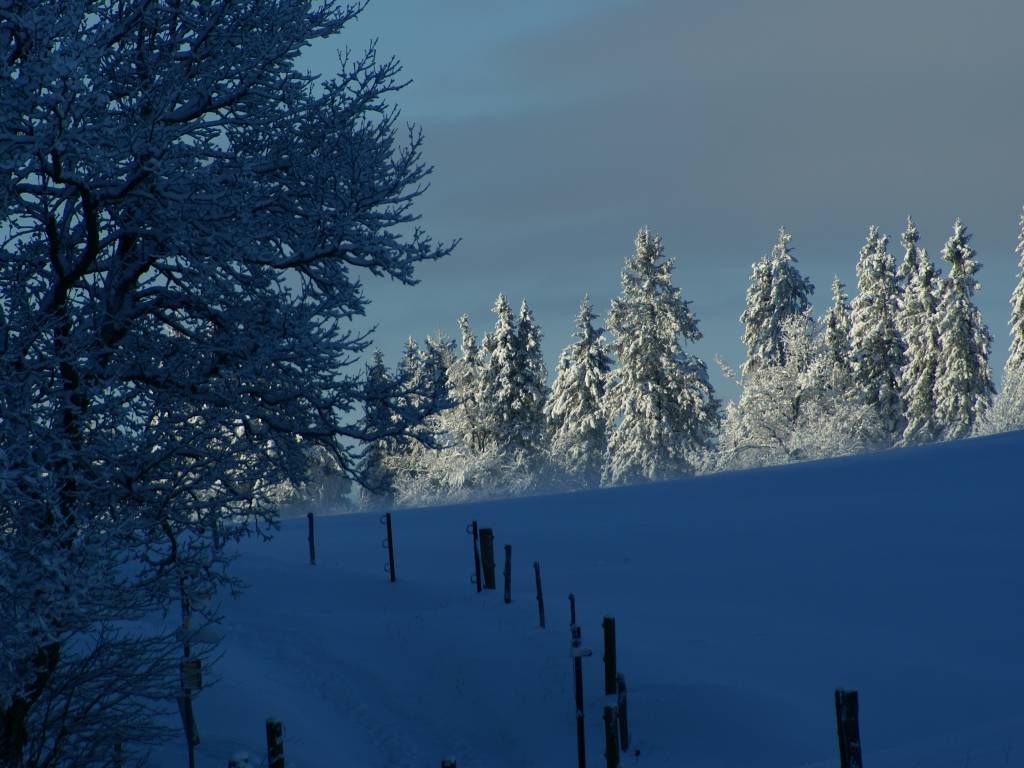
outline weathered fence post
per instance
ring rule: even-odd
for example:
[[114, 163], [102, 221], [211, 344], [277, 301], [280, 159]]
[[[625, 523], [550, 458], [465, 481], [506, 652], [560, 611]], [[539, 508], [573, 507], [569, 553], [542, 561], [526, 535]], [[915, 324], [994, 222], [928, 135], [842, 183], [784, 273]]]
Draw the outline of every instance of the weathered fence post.
[[627, 690], [624, 676], [621, 672], [616, 675], [617, 689], [617, 705], [620, 747], [624, 752], [628, 750], [630, 741], [628, 724], [627, 697]]
[[512, 566], [511, 555], [511, 545], [506, 544], [504, 547], [505, 555], [504, 580], [504, 601], [507, 605], [511, 603], [511, 570]]
[[478, 593], [482, 591], [480, 557], [478, 545], [479, 536], [478, 533], [478, 525], [475, 519], [467, 528], [467, 533], [471, 533], [472, 537], [474, 564], [474, 575], [471, 579], [475, 585]]
[[481, 557], [483, 571], [484, 587], [486, 589], [492, 590], [496, 588], [494, 547], [494, 539], [493, 530], [489, 528], [481, 528], [479, 530]]
[[268, 757], [268, 768], [285, 768], [283, 737], [283, 727], [282, 722], [271, 719], [267, 719], [266, 724], [266, 734]]
[[619, 749], [617, 737], [617, 721], [616, 708], [610, 704], [603, 707], [603, 717], [605, 729], [605, 750], [606, 764], [607, 768], [618, 768], [619, 764]]
[[586, 768], [585, 745], [582, 658], [591, 655], [592, 651], [582, 647], [581, 634], [581, 628], [575, 624], [575, 595], [569, 594], [571, 622], [571, 655], [573, 659], [574, 675], [574, 695], [576, 714], [577, 747], [578, 755], [578, 768]]
[[835, 692], [835, 699], [841, 768], [862, 768], [861, 747], [858, 718], [858, 696], [856, 691], [846, 691], [838, 688]]
[[534, 561], [533, 565], [535, 573], [536, 593], [536, 597], [538, 605], [539, 617], [539, 622], [540, 628], [545, 628], [546, 625], [543, 596], [541, 581], [541, 574], [539, 562]]
[[385, 525], [387, 534], [386, 539], [382, 542], [382, 546], [388, 550], [388, 562], [385, 570], [389, 575], [390, 582], [396, 582], [396, 580], [392, 519], [391, 513], [387, 512], [381, 518], [381, 523]]
[[611, 617], [604, 617], [602, 623], [604, 642], [604, 648], [605, 696], [613, 696], [617, 694], [617, 683], [616, 679], [617, 671], [615, 628], [615, 619]]
[[315, 540], [314, 527], [314, 516], [312, 512], [307, 512], [308, 530], [308, 543], [310, 564], [315, 566], [316, 560]]

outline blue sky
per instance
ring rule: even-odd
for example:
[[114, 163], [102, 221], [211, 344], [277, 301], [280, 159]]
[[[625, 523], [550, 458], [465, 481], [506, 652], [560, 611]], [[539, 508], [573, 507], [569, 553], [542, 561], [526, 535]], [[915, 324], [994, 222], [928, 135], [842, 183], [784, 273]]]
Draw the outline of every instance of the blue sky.
[[620, 266], [640, 225], [661, 233], [685, 298], [691, 299], [705, 338], [690, 348], [708, 362], [722, 397], [736, 393], [717, 373], [716, 353], [737, 366], [743, 357], [739, 320], [751, 263], [770, 249], [780, 224], [790, 230], [801, 270], [816, 284], [815, 309], [825, 310], [834, 273], [854, 291], [856, 257], [870, 223], [889, 233], [894, 254], [907, 212], [913, 215], [935, 260], [958, 215], [966, 222], [983, 266], [978, 302], [995, 338], [992, 361], [997, 379], [1006, 355], [1008, 301], [1016, 276], [1015, 246], [1024, 191], [1019, 33], [1024, 27], [1024, 5], [1015, 0], [861, 0], [855, 4], [817, 0], [519, 0], [376, 0], [338, 39], [316, 44], [302, 62], [313, 72], [333, 71], [338, 46], [360, 50], [377, 37], [379, 53], [398, 56], [413, 83], [396, 97], [404, 118], [424, 128], [426, 161], [435, 166], [431, 189], [421, 200], [422, 223], [436, 239], [463, 238], [453, 256], [420, 269], [421, 284], [411, 288], [371, 280], [367, 285], [377, 344], [393, 363], [408, 335], [420, 338], [440, 327], [455, 337], [457, 316], [467, 311], [480, 334], [492, 326], [491, 306], [500, 290], [515, 304], [527, 297], [543, 329], [549, 370], [569, 338], [577, 305], [587, 291], [602, 315], [618, 290]]

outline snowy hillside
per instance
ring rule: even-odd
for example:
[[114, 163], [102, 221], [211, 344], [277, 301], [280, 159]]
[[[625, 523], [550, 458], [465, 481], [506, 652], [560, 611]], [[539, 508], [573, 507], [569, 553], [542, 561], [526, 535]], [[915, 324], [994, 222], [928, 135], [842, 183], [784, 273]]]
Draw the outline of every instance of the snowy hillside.
[[[265, 760], [264, 721], [269, 715], [284, 721], [288, 768], [439, 766], [442, 758], [454, 755], [460, 767], [576, 765], [567, 594], [576, 593], [583, 639], [595, 655], [584, 661], [588, 763], [603, 766], [601, 617], [617, 618], [619, 667], [629, 683], [631, 728], [639, 755], [624, 755], [624, 767], [837, 765], [832, 692], [837, 685], [859, 690], [866, 766], [1024, 766], [1024, 510], [1016, 500], [1024, 461], [1024, 432], [909, 450], [628, 488], [394, 513], [397, 584], [385, 580], [384, 528], [375, 513], [317, 518], [318, 565], [307, 564], [305, 519], [287, 520], [273, 542], [245, 544], [235, 570], [250, 586], [240, 599], [227, 602], [220, 681], [198, 697], [199, 765], [223, 767], [236, 751], [249, 751], [254, 766]], [[466, 525], [474, 519], [495, 529], [496, 549], [513, 546], [513, 603], [505, 606], [500, 589], [478, 595], [469, 579], [474, 566]], [[538, 629], [532, 563], [541, 562], [549, 625]], [[184, 764], [184, 747], [174, 743], [153, 761], [162, 768]]]

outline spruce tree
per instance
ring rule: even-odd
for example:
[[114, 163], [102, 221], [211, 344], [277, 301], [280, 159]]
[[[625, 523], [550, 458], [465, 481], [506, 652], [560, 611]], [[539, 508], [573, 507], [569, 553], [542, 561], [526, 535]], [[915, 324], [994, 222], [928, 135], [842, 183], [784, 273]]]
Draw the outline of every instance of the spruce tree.
[[550, 453], [553, 465], [565, 473], [567, 482], [572, 487], [592, 487], [599, 484], [608, 440], [608, 426], [603, 404], [607, 377], [612, 365], [602, 336], [603, 329], [594, 327], [595, 316], [588, 295], [583, 298], [576, 319], [574, 337], [578, 340], [565, 348], [560, 355], [557, 374], [548, 399], [545, 410], [551, 435]]
[[904, 258], [897, 270], [897, 281], [901, 292], [905, 290], [919, 270], [922, 252], [918, 245], [920, 237], [919, 232], [911, 217], [908, 214], [906, 222], [906, 229], [901, 235], [900, 239], [904, 249]]
[[791, 235], [782, 227], [770, 254], [754, 264], [746, 298], [746, 307], [740, 319], [744, 326], [742, 340], [747, 349], [747, 357], [742, 367], [742, 374], [748, 374], [763, 366], [784, 363], [783, 329], [787, 318], [802, 315], [810, 306], [810, 297], [814, 289], [809, 279], [803, 277], [795, 267], [796, 260], [789, 246]]
[[366, 370], [364, 386], [364, 412], [363, 425], [366, 433], [377, 436], [366, 444], [360, 462], [360, 470], [364, 479], [360, 489], [360, 499], [363, 506], [372, 507], [386, 507], [392, 504], [394, 497], [394, 472], [388, 465], [388, 458], [395, 448], [394, 429], [398, 421], [392, 404], [395, 388], [380, 351], [376, 350]]
[[941, 277], [925, 250], [918, 247], [919, 235], [909, 216], [906, 230], [900, 238], [906, 252], [899, 277], [905, 281], [897, 319], [898, 328], [905, 344], [905, 362], [900, 374], [899, 384], [905, 406], [906, 424], [899, 444], [908, 445], [931, 442], [940, 438], [942, 431], [936, 417], [935, 385], [941, 352], [937, 314], [941, 284]]
[[854, 382], [866, 402], [877, 410], [890, 444], [894, 444], [902, 436], [905, 425], [904, 409], [900, 393], [899, 380], [905, 357], [904, 345], [896, 323], [899, 293], [893, 258], [887, 249], [888, 237], [880, 234], [875, 226], [870, 226], [865, 245], [861, 249], [857, 266], [858, 294], [852, 303], [851, 354]]
[[525, 301], [518, 320], [514, 317], [506, 298], [500, 294], [492, 310], [497, 318], [494, 330], [485, 337], [483, 347], [486, 357], [481, 370], [479, 404], [485, 446], [493, 447], [510, 474], [536, 475], [540, 468], [540, 458], [545, 452], [543, 407], [546, 394], [545, 371], [540, 346], [541, 334]]
[[704, 362], [684, 352], [683, 343], [701, 339], [697, 320], [678, 288], [672, 284], [673, 260], [665, 257], [660, 236], [652, 236], [645, 227], [636, 236], [634, 254], [626, 259], [621, 278], [622, 293], [613, 300], [608, 317], [608, 328], [612, 335], [611, 349], [619, 365], [612, 371], [607, 390], [607, 408], [612, 424], [602, 481], [609, 485], [675, 477], [692, 472], [697, 455], [710, 446], [720, 420], [720, 405], [709, 382]]
[[824, 327], [824, 343], [826, 358], [831, 363], [837, 379], [847, 379], [852, 370], [851, 353], [852, 309], [849, 298], [845, 291], [845, 285], [835, 276], [832, 283], [832, 293], [833, 303], [826, 313], [823, 321]]
[[991, 342], [991, 335], [972, 299], [978, 284], [974, 277], [981, 267], [969, 243], [970, 235], [958, 217], [954, 225], [954, 232], [943, 248], [942, 257], [949, 265], [948, 276], [942, 286], [941, 301], [938, 310], [941, 356], [936, 376], [936, 417], [946, 439], [956, 439], [970, 434], [977, 419], [985, 414], [991, 404], [994, 388], [988, 360]]
[[518, 395], [517, 417], [518, 433], [517, 443], [527, 463], [529, 471], [535, 475], [538, 485], [542, 482], [542, 475], [546, 469], [544, 465], [547, 454], [548, 440], [547, 422], [544, 413], [547, 397], [547, 372], [541, 347], [542, 333], [534, 318], [525, 298], [521, 303], [516, 332], [518, 359], [519, 364], [516, 376]]
[[1011, 379], [1024, 380], [1024, 211], [1020, 218], [1020, 227], [1016, 252], [1020, 259], [1018, 281], [1010, 299], [1011, 313], [1009, 322], [1010, 330], [1010, 339], [1009, 354], [1004, 373], [1004, 388]]

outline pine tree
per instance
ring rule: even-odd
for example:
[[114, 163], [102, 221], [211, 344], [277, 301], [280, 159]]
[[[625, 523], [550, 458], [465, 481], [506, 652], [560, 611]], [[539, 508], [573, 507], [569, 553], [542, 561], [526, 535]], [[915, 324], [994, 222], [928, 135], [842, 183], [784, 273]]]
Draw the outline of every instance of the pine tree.
[[607, 411], [612, 422], [603, 481], [610, 484], [629, 483], [674, 477], [692, 472], [696, 455], [710, 445], [720, 420], [720, 405], [709, 382], [704, 362], [684, 352], [683, 342], [701, 339], [696, 318], [678, 288], [672, 285], [673, 260], [665, 257], [660, 236], [651, 236], [645, 227], [636, 235], [634, 255], [626, 259], [621, 279], [622, 291], [613, 301], [607, 323], [612, 336], [611, 349], [619, 365], [612, 371], [607, 390]]
[[763, 366], [784, 363], [783, 327], [788, 318], [803, 314], [810, 306], [809, 296], [813, 293], [814, 288], [809, 279], [802, 276], [795, 267], [796, 260], [789, 247], [791, 237], [782, 226], [772, 252], [753, 265], [746, 300], [746, 307], [740, 319], [744, 326], [742, 340], [747, 349], [747, 358], [742, 367], [742, 373], [747, 374]]
[[942, 431], [936, 419], [935, 384], [941, 353], [937, 315], [941, 277], [925, 250], [918, 248], [918, 231], [908, 216], [906, 230], [900, 238], [905, 250], [905, 257], [900, 269], [900, 279], [905, 282], [897, 319], [898, 328], [905, 345], [905, 362], [900, 374], [899, 384], [905, 405], [906, 425], [899, 444], [907, 445], [931, 442], [940, 438]]
[[899, 387], [899, 378], [904, 362], [904, 345], [896, 323], [899, 293], [893, 258], [887, 249], [888, 238], [871, 225], [865, 245], [861, 249], [857, 266], [858, 294], [852, 303], [851, 354], [854, 381], [867, 403], [876, 408], [889, 438], [888, 442], [893, 445], [901, 436], [905, 427], [904, 410]]
[[595, 316], [588, 295], [583, 298], [576, 319], [574, 337], [578, 340], [564, 349], [559, 358], [557, 373], [545, 410], [551, 435], [550, 453], [553, 465], [564, 472], [569, 485], [575, 487], [592, 487], [599, 484], [608, 440], [608, 426], [603, 404], [607, 377], [612, 365], [602, 336], [603, 329], [594, 327]]
[[852, 371], [851, 350], [852, 308], [844, 284], [835, 276], [832, 283], [833, 302], [824, 318], [824, 345], [827, 358], [831, 363], [838, 379], [848, 380]]
[[958, 218], [954, 225], [954, 232], [943, 248], [942, 257], [950, 265], [948, 276], [943, 283], [940, 304], [938, 310], [941, 356], [936, 376], [936, 417], [946, 439], [956, 439], [970, 434], [976, 421], [990, 407], [994, 390], [988, 359], [992, 337], [973, 301], [973, 296], [978, 284], [974, 277], [981, 267], [969, 245], [970, 235]]

